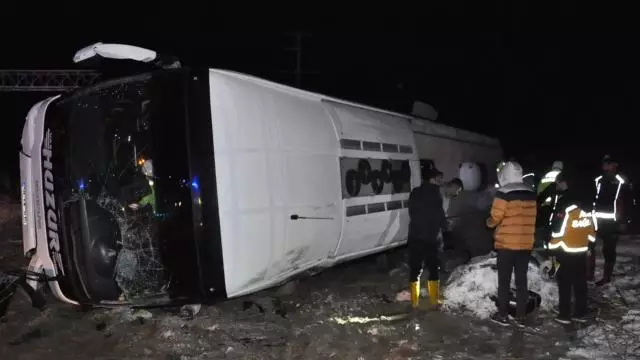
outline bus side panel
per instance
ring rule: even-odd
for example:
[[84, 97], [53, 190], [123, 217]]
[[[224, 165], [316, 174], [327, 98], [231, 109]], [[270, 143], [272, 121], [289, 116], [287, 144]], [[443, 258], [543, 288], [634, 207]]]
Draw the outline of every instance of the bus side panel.
[[253, 292], [276, 284], [311, 267], [322, 266], [337, 246], [342, 220], [338, 166], [338, 141], [334, 126], [318, 98], [299, 95], [280, 87], [237, 74], [212, 71], [210, 76], [213, 128], [224, 267], [228, 297], [234, 297]]
[[[395, 246], [406, 241], [408, 225], [407, 201], [411, 190], [411, 163], [417, 159], [415, 149], [413, 135], [409, 126], [409, 121], [405, 118], [341, 103], [326, 101], [339, 124], [342, 148], [341, 153], [341, 174], [343, 202], [345, 217], [340, 245], [336, 250], [335, 255], [337, 261], [354, 258]], [[393, 175], [380, 183], [382, 191], [375, 192], [371, 179], [364, 179], [368, 175], [382, 173], [382, 167], [385, 162], [391, 163]], [[401, 170], [403, 165], [408, 166], [407, 177], [400, 181], [402, 186], [395, 190], [392, 180]], [[355, 181], [360, 189], [358, 193], [349, 194], [347, 187], [355, 184], [348, 184]], [[362, 173], [359, 167], [364, 162], [370, 165], [371, 172]], [[354, 181], [353, 173], [360, 173], [361, 177]]]

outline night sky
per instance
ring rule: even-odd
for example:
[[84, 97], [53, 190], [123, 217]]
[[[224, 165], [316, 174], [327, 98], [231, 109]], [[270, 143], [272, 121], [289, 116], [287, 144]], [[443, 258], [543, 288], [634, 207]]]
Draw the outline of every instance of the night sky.
[[[514, 155], [523, 161], [536, 161], [546, 167], [557, 158], [566, 162], [575, 161], [595, 171], [604, 152], [612, 152], [623, 160], [623, 164], [630, 172], [634, 153], [634, 125], [640, 114], [638, 102], [640, 73], [640, 55], [631, 44], [635, 44], [636, 34], [584, 32], [567, 33], [477, 32], [330, 32], [308, 31], [302, 41], [302, 88], [386, 109], [408, 113], [414, 100], [421, 100], [434, 106], [440, 113], [439, 122], [499, 137], [508, 155]], [[185, 65], [214, 67], [240, 71], [295, 86], [296, 53], [288, 49], [295, 47], [295, 32], [172, 32], [147, 30], [146, 32], [110, 33], [76, 35], [70, 32], [37, 48], [28, 44], [36, 37], [8, 39], [8, 47], [15, 50], [0, 57], [0, 69], [73, 69], [72, 56], [77, 49], [97, 41], [129, 43], [176, 55]], [[12, 174], [17, 174], [18, 142], [23, 119], [31, 103], [46, 97], [48, 93], [0, 93], [0, 100], [3, 109], [1, 139], [3, 150], [0, 164]]]

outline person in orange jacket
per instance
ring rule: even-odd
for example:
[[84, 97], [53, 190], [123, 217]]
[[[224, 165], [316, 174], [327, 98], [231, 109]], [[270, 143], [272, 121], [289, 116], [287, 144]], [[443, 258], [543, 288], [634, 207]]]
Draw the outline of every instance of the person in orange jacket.
[[522, 168], [516, 161], [508, 161], [500, 169], [498, 175], [500, 186], [497, 191], [491, 208], [490, 215], [486, 222], [488, 227], [495, 229], [494, 237], [497, 254], [498, 280], [498, 312], [491, 316], [492, 321], [503, 326], [509, 326], [508, 316], [511, 276], [515, 271], [516, 295], [516, 315], [515, 324], [519, 327], [525, 327], [526, 306], [529, 297], [527, 279], [528, 266], [534, 243], [534, 237], [537, 208], [536, 193], [522, 181]]

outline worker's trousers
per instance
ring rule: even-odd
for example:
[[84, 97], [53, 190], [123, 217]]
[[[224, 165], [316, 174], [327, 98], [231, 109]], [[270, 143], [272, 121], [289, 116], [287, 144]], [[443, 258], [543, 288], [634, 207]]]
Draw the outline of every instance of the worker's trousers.
[[409, 282], [419, 281], [424, 267], [428, 270], [428, 280], [439, 280], [440, 259], [439, 258], [439, 242], [435, 239], [430, 239], [410, 238], [408, 242]]
[[529, 261], [531, 256], [531, 250], [513, 250], [497, 249], [497, 256], [498, 278], [498, 310], [500, 315], [505, 317], [508, 315], [509, 303], [511, 295], [510, 290], [512, 273], [515, 273], [516, 297], [516, 317], [524, 317], [526, 314], [526, 309], [528, 298], [527, 275]]
[[617, 246], [619, 235], [617, 229], [617, 224], [614, 222], [606, 222], [602, 220], [599, 220], [599, 228], [597, 234], [597, 241], [596, 243], [591, 243], [590, 246], [591, 253], [589, 257], [589, 269], [588, 280], [594, 280], [596, 257], [596, 244], [598, 242], [602, 242], [602, 251], [605, 262], [603, 276], [605, 280], [610, 281], [612, 276], [617, 256]]
[[565, 318], [569, 318], [571, 314], [572, 300], [572, 295], [575, 299], [575, 306], [574, 313], [578, 316], [582, 316], [586, 314], [587, 310], [587, 256], [586, 252], [576, 253], [568, 253], [558, 249], [554, 254], [560, 265], [558, 272], [556, 276], [558, 285], [559, 297], [559, 315]]

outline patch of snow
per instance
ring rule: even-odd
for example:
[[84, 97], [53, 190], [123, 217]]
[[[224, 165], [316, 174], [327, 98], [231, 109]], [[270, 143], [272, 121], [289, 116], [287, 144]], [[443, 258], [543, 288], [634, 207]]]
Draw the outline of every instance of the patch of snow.
[[[579, 342], [566, 354], [574, 359], [597, 359], [601, 360], [616, 359], [640, 359], [640, 276], [640, 265], [636, 259], [627, 255], [640, 253], [640, 243], [634, 244], [627, 241], [625, 249], [618, 248], [619, 257], [614, 272], [614, 277], [613, 281], [600, 289], [601, 294], [607, 301], [610, 308], [608, 312], [616, 315], [603, 316], [598, 322], [578, 332]], [[629, 249], [634, 249], [633, 253]]]
[[638, 342], [640, 335], [640, 310], [629, 310], [622, 318], [619, 323], [603, 322], [593, 325], [579, 331], [578, 335], [582, 342], [577, 346], [571, 349], [567, 355], [574, 357], [590, 359], [636, 359], [640, 358], [640, 343]]
[[396, 301], [399, 302], [403, 302], [410, 301], [411, 298], [410, 293], [408, 290], [403, 290], [396, 295]]
[[[497, 264], [495, 256], [490, 255], [475, 258], [468, 264], [457, 268], [451, 275], [444, 290], [445, 300], [443, 304], [443, 310], [452, 312], [461, 311], [469, 312], [480, 318], [486, 319], [497, 310], [494, 302], [490, 299], [490, 295], [497, 295], [498, 282], [497, 273], [494, 269]], [[540, 293], [542, 300], [540, 309], [549, 310], [558, 304], [558, 291], [555, 281], [547, 281], [542, 278], [536, 266], [530, 262], [528, 272], [528, 289]], [[515, 287], [513, 275], [511, 288]]]
[[138, 320], [149, 320], [153, 318], [153, 316], [151, 312], [145, 309], [136, 309], [124, 307], [118, 307], [110, 310], [110, 318], [114, 319], [116, 323], [123, 323], [132, 322]]

